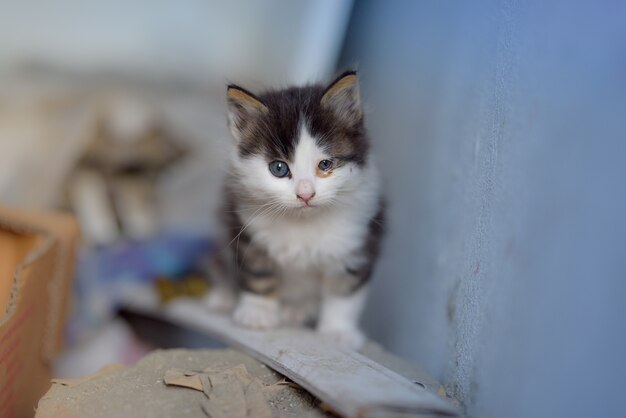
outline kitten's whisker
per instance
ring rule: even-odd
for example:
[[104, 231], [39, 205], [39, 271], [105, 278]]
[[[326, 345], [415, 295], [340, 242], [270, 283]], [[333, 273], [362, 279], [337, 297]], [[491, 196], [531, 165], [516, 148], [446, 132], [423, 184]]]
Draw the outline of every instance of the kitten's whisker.
[[241, 209], [230, 211], [236, 213], [240, 213], [251, 210], [256, 209], [270, 205], [278, 203], [280, 203], [280, 199], [277, 198], [270, 201], [260, 205], [254, 205], [240, 206]]
[[[288, 207], [277, 201], [277, 205], [274, 205], [271, 207], [272, 211], [270, 211], [269, 215], [271, 220], [275, 219], [281, 216], [285, 211]], [[241, 261], [239, 264], [240, 269], [244, 264], [250, 247], [248, 245], [244, 251], [244, 254]], [[235, 259], [236, 261], [238, 258], [238, 251]], [[273, 210], [273, 209], [277, 209], [278, 210]]]
[[232, 213], [235, 212], [242, 212], [245, 210], [249, 210], [256, 209], [274, 204], [280, 202], [280, 198], [276, 198], [262, 204], [254, 205], [238, 205], [239, 209], [231, 211], [227, 211]]
[[259, 208], [252, 214], [250, 219], [244, 224], [238, 234], [225, 246], [224, 250], [230, 246], [234, 241], [238, 239], [241, 235], [254, 220], [264, 212], [268, 209], [268, 205], [270, 209], [274, 203], [269, 203], [265, 205], [263, 205]]
[[263, 211], [253, 218], [245, 225], [242, 228], [235, 238], [237, 240], [235, 258], [235, 263], [237, 259], [238, 261], [239, 247], [239, 239], [240, 237], [243, 233], [252, 223], [255, 220], [259, 217], [271, 212], [274, 207], [274, 205], [272, 204], [264, 209]]

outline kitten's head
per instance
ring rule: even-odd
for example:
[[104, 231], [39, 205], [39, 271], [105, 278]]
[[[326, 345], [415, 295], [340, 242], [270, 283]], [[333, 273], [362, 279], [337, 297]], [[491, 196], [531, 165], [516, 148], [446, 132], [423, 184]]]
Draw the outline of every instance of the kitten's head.
[[365, 133], [359, 95], [358, 79], [354, 70], [344, 73], [328, 86], [315, 85], [267, 92], [256, 96], [238, 86], [230, 85], [227, 89], [230, 129], [237, 143], [237, 151], [233, 164], [235, 178], [248, 196], [257, 200], [293, 210], [309, 210], [336, 205], [350, 199], [362, 185], [362, 173], [366, 166], [369, 146]]

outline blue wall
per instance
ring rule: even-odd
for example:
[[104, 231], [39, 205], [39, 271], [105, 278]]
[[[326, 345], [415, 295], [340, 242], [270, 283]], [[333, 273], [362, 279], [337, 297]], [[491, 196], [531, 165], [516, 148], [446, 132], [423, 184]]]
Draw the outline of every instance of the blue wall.
[[368, 120], [390, 199], [390, 231], [384, 256], [377, 273], [365, 323], [369, 332], [392, 350], [423, 364], [463, 401], [470, 417], [624, 417], [622, 402], [626, 367], [626, 180], [626, 4], [622, 2], [522, 2], [518, 1], [450, 2], [432, 1], [357, 1], [342, 60], [343, 65], [359, 64]]

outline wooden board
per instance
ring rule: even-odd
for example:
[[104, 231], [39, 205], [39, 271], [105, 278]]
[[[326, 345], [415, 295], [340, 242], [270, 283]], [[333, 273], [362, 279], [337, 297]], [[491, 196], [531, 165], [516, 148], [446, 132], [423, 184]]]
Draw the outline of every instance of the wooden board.
[[[455, 417], [460, 415], [456, 407], [391, 370], [356, 352], [337, 346], [313, 331], [301, 329], [280, 329], [268, 331], [258, 331], [241, 328], [233, 324], [229, 317], [207, 311], [202, 304], [192, 301], [181, 300], [169, 304], [166, 309], [151, 310], [150, 314], [209, 335], [241, 350], [293, 380], [324, 402], [340, 415], [347, 417], [372, 418], [385, 417]], [[141, 311], [141, 306], [134, 304], [133, 309]]]

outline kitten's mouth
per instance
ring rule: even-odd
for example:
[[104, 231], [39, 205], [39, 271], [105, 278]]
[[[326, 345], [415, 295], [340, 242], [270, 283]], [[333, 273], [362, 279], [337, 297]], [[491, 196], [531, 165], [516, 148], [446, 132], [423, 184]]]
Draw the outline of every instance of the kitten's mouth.
[[306, 203], [302, 202], [303, 203], [295, 208], [301, 210], [306, 210], [311, 209], [316, 207], [318, 205], [315, 205], [310, 203]]

